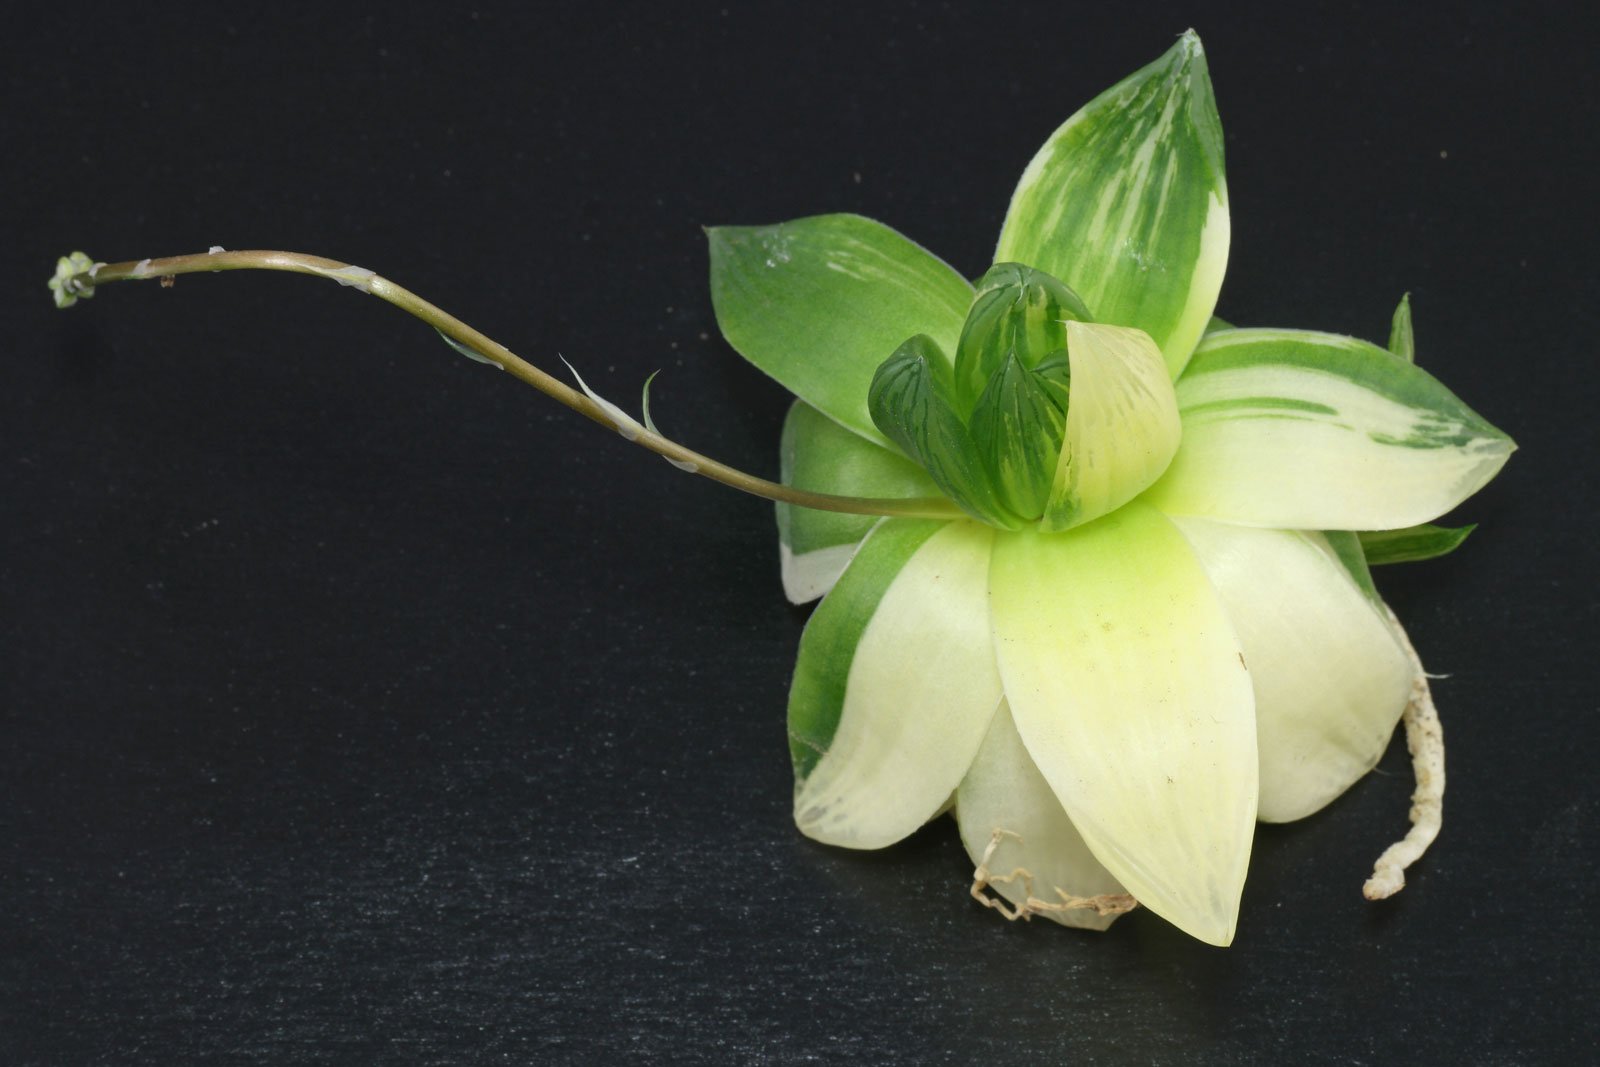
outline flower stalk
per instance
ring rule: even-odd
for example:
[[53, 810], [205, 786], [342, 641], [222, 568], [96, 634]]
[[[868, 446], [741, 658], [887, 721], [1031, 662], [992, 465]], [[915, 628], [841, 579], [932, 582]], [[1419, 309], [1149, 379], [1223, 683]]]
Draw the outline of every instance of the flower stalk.
[[682, 469], [765, 499], [815, 510], [862, 515], [941, 519], [959, 518], [963, 513], [951, 501], [940, 498], [878, 498], [811, 492], [763, 479], [696, 452], [636, 422], [590, 391], [575, 389], [522, 358], [503, 345], [411, 291], [366, 268], [315, 255], [287, 251], [214, 249], [203, 253], [98, 264], [81, 252], [62, 258], [51, 284], [58, 306], [67, 307], [80, 298], [92, 297], [98, 286], [119, 281], [161, 280], [165, 285], [176, 275], [241, 270], [268, 270], [305, 274], [327, 279], [377, 297], [432, 326], [451, 343], [484, 362], [491, 363], [586, 418], [619, 432], [628, 440], [663, 457]]

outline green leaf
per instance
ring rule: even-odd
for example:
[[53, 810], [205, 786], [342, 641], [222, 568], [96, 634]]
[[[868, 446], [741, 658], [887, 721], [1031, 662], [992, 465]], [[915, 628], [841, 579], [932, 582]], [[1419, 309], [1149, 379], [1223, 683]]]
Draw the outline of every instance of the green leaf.
[[1369, 563], [1379, 565], [1428, 560], [1446, 555], [1458, 548], [1476, 528], [1476, 523], [1453, 528], [1427, 524], [1422, 524], [1404, 529], [1360, 532], [1358, 537]]
[[946, 264], [890, 228], [860, 216], [836, 213], [762, 227], [720, 227], [709, 229], [712, 300], [719, 325], [728, 342], [748, 360], [835, 421], [870, 440], [885, 443], [867, 412], [867, 392], [875, 369], [908, 336], [922, 332], [934, 337], [946, 351], [953, 351], [972, 296], [971, 285]]
[[1035, 368], [1047, 357], [1066, 348], [1066, 321], [1091, 321], [1091, 315], [1081, 299], [1064, 284], [1045, 273], [1020, 264], [1004, 263], [993, 266], [977, 283], [977, 292], [963, 327], [955, 358], [954, 390], [960, 414], [967, 415], [1008, 356], [1014, 354], [1025, 368]]
[[[784, 423], [780, 446], [780, 477], [783, 484], [811, 491], [851, 496], [920, 498], [938, 495], [939, 491], [923, 470], [899, 454], [869, 442], [842, 427], [802, 401], [793, 402]], [[825, 594], [848, 563], [857, 546], [881, 517], [815, 510], [781, 503], [776, 504], [783, 581], [786, 594], [793, 603], [804, 603]]]
[[1319, 534], [1241, 527], [1197, 519], [1175, 519], [1217, 591], [1241, 647], [1253, 686], [1260, 771], [1259, 819], [1284, 823], [1313, 814], [1342, 793], [1377, 764], [1409, 699], [1413, 671], [1378, 602], [1355, 583], [1340, 560]]
[[1209, 320], [1203, 332], [1206, 335], [1226, 330], [1230, 330], [1236, 328], [1234, 325], [1214, 314]]
[[1008, 355], [988, 383], [973, 412], [970, 432], [974, 444], [987, 466], [989, 479], [1002, 505], [1028, 522], [1041, 516], [1052, 487], [1065, 432], [1070, 390], [1070, 361], [1064, 351], [1031, 371], [1014, 353]]
[[1000, 236], [996, 260], [1022, 262], [1055, 276], [1080, 293], [1100, 322], [1140, 328], [1156, 341], [1174, 378], [1181, 371], [1212, 313], [1225, 269], [1230, 236], [1221, 129], [1200, 39], [1190, 31], [1162, 57], [1101, 94], [1055, 131], [1026, 169], [1015, 192]]
[[1402, 298], [1393, 315], [1388, 346], [1388, 351], [1409, 363], [1415, 362], [1415, 348], [1411, 309], [1408, 292]]
[[1347, 337], [1304, 331], [1245, 329], [1216, 334], [1204, 340], [1176, 389], [1183, 425], [1183, 444], [1168, 471], [1150, 491], [1150, 501], [1170, 513], [1207, 516], [1242, 524], [1296, 529], [1383, 530], [1409, 526], [1438, 517], [1482, 487], [1505, 463], [1515, 444], [1422, 370], [1373, 345]]
[[1225, 946], [1233, 935], [1255, 824], [1258, 769], [1252, 687], [1234, 633], [1210, 580], [1177, 528], [1158, 512], [1136, 500], [1095, 522], [1061, 534], [997, 533], [990, 572], [990, 610], [1000, 671], [1018, 732], [1036, 764], [1097, 859], [1143, 904], [1200, 940]]
[[789, 728], [797, 781], [794, 808], [796, 823], [805, 835], [826, 843], [855, 848], [882, 848], [908, 835], [944, 808], [973, 760], [1002, 697], [990, 639], [987, 582], [993, 531], [976, 523], [888, 519], [867, 538], [839, 582], [814, 612], [803, 634], [789, 705]]
[[1144, 332], [1122, 327], [1074, 322], [1068, 325], [1072, 393], [1066, 421], [1065, 437], [1041, 525], [1044, 530], [1062, 530], [1093, 520], [1123, 505], [1155, 482], [1180, 446], [1180, 426], [1175, 394], [1159, 352]]
[[1368, 565], [1368, 561], [1360, 538], [1355, 532], [1331, 530], [1322, 532], [1320, 536], [1331, 554], [1343, 568], [1351, 580], [1370, 598], [1376, 601], [1380, 599]]
[[873, 377], [867, 397], [871, 417], [885, 436], [924, 468], [940, 489], [971, 515], [983, 521], [1008, 528], [1016, 525], [1018, 521], [1003, 508], [989, 483], [974, 442], [951, 402], [948, 364], [933, 339], [921, 334], [908, 339], [880, 367]]

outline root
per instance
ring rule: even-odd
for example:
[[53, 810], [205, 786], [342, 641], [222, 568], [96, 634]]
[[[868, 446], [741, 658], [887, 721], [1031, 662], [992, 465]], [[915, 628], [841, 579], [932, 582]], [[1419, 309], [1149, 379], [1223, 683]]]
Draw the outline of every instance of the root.
[[[1002, 841], [1007, 838], [1022, 840], [1020, 835], [1004, 829], [996, 829], [974, 873], [970, 896], [986, 907], [997, 911], [1009, 921], [1030, 920], [1036, 914], [1077, 910], [1093, 910], [1100, 916], [1124, 914], [1138, 906], [1135, 898], [1127, 894], [1104, 894], [1091, 897], [1077, 897], [1057, 887], [1052, 887], [1059, 899], [1055, 901], [1041, 900], [1034, 895], [1033, 876], [1026, 868], [1019, 867], [1004, 875], [998, 875], [990, 870], [988, 864]], [[1025, 891], [1025, 899], [1020, 905], [1011, 905], [1003, 897], [985, 891], [989, 886], [1021, 882]]]
[[1444, 738], [1441, 724], [1420, 659], [1393, 613], [1385, 608], [1412, 666], [1414, 673], [1411, 696], [1402, 718], [1416, 781], [1409, 817], [1412, 825], [1405, 837], [1385, 850], [1376, 862], [1373, 875], [1363, 886], [1363, 895], [1369, 900], [1387, 899], [1405, 886], [1404, 870], [1421, 857], [1437, 836], [1442, 826], [1442, 803], [1445, 786]]

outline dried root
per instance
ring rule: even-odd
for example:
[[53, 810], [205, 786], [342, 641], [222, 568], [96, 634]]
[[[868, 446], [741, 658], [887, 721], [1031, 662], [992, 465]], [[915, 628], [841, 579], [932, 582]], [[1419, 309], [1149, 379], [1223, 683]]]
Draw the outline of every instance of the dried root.
[[1414, 670], [1412, 694], [1402, 717], [1416, 781], [1409, 815], [1412, 826], [1404, 838], [1387, 848], [1376, 862], [1373, 875], [1363, 886], [1363, 895], [1369, 900], [1385, 899], [1397, 893], [1405, 884], [1404, 870], [1422, 856], [1438, 835], [1442, 824], [1442, 802], [1445, 785], [1444, 741], [1442, 727], [1420, 659], [1391, 610], [1389, 617]]
[[[1100, 916], [1124, 914], [1138, 906], [1135, 898], [1127, 894], [1104, 894], [1092, 897], [1078, 897], [1052, 886], [1059, 899], [1055, 901], [1041, 900], [1034, 895], [1033, 876], [1026, 868], [1019, 867], [1004, 875], [996, 875], [988, 865], [999, 845], [1008, 837], [1021, 841], [1020, 835], [1004, 829], [996, 829], [974, 873], [970, 894], [978, 902], [997, 911], [1008, 920], [1030, 920], [1036, 914], [1077, 910], [1093, 910]], [[1002, 897], [985, 891], [989, 886], [1019, 882], [1024, 886], [1025, 898], [1020, 905], [1011, 905]]]

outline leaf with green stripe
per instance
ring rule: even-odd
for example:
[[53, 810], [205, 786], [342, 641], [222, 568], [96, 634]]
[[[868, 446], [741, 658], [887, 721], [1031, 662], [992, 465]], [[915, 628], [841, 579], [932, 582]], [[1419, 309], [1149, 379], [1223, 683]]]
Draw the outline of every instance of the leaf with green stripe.
[[888, 519], [868, 536], [845, 572], [813, 614], [803, 634], [789, 704], [789, 733], [796, 776], [795, 821], [803, 834], [825, 843], [862, 849], [885, 847], [913, 832], [942, 809], [969, 768], [1003, 695], [990, 636], [987, 581], [994, 530], [976, 523]]
[[1027, 167], [1017, 187], [1000, 236], [995, 260], [1020, 262], [1049, 273], [1075, 289], [1101, 322], [1143, 329], [1158, 343], [1173, 377], [1180, 373], [1211, 315], [1225, 271], [1230, 233], [1221, 126], [1199, 37], [1189, 31], [1166, 54], [1097, 97], [1056, 130]]
[[1306, 532], [1307, 537], [1320, 537], [1324, 545], [1350, 578], [1369, 598], [1376, 600], [1380, 598], [1369, 568], [1369, 561], [1364, 551], [1363, 543], [1359, 535], [1351, 531], [1329, 530], [1316, 535]]
[[1410, 526], [1437, 518], [1483, 486], [1504, 464], [1516, 445], [1424, 371], [1371, 344], [1343, 336], [1306, 331], [1242, 329], [1212, 335], [1203, 341], [1176, 388], [1183, 429], [1182, 445], [1164, 476], [1150, 489], [1149, 500], [1173, 514], [1206, 516], [1247, 525], [1326, 530], [1383, 530]]
[[971, 284], [942, 261], [889, 227], [857, 215], [833, 214], [759, 227], [720, 227], [708, 229], [713, 307], [724, 337], [745, 358], [838, 423], [879, 444], [887, 443], [867, 413], [867, 391], [875, 370], [909, 335], [930, 334], [946, 352], [954, 352], [972, 296]]
[[920, 334], [906, 340], [875, 372], [867, 395], [871, 417], [885, 436], [925, 469], [941, 490], [971, 515], [983, 521], [1008, 528], [1018, 525], [1017, 519], [1006, 511], [991, 485], [970, 433], [954, 407], [949, 364], [933, 339]]
[[1423, 524], [1403, 529], [1360, 532], [1358, 537], [1369, 564], [1378, 565], [1429, 560], [1447, 555], [1459, 547], [1476, 528], [1476, 523], [1454, 528], [1427, 524]]
[[1014, 352], [1007, 356], [980, 396], [972, 417], [970, 430], [973, 443], [986, 465], [991, 484], [1003, 505], [1023, 519], [1031, 521], [1041, 515], [1051, 490], [1065, 432], [1070, 392], [1070, 360], [1064, 350], [1031, 370]]
[[[914, 498], [939, 496], [939, 490], [923, 470], [902, 456], [846, 430], [799, 399], [792, 404], [783, 426], [780, 448], [780, 479], [785, 485], [816, 492], [867, 497]], [[878, 516], [840, 513], [793, 506], [776, 503], [783, 585], [791, 603], [805, 603], [828, 592], [861, 541], [880, 520]]]
[[976, 295], [961, 333], [954, 363], [954, 390], [962, 416], [969, 414], [999, 368], [1013, 355], [1027, 369], [1036, 368], [1048, 357], [1066, 348], [1066, 321], [1094, 321], [1083, 301], [1059, 280], [1033, 268], [1013, 263], [995, 264], [976, 284]]
[[1402, 298], [1393, 315], [1388, 346], [1390, 352], [1409, 363], [1415, 363], [1415, 346], [1411, 307], [1408, 292]]

